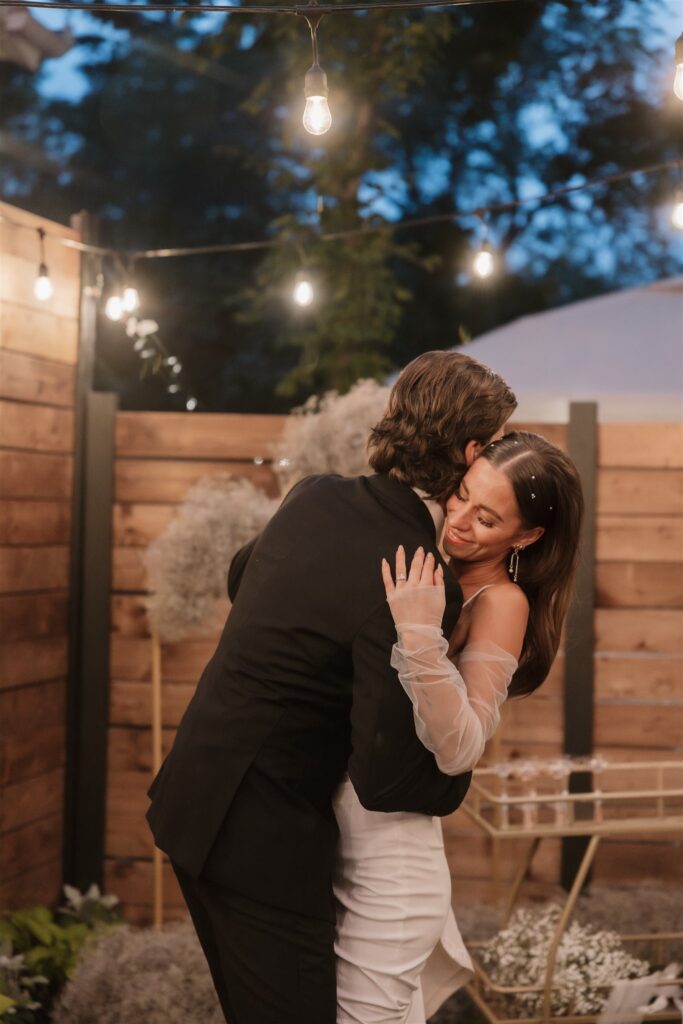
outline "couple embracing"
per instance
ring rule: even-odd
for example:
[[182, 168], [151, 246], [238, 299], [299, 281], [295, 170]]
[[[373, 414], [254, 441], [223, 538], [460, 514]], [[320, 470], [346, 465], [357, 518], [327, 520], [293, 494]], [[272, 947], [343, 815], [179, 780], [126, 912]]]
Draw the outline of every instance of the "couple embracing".
[[234, 556], [227, 586], [233, 605], [216, 651], [206, 668], [150, 793], [149, 821], [157, 843], [170, 857], [206, 956], [228, 1024], [419, 1024], [469, 975], [470, 963], [451, 910], [450, 881], [439, 819], [458, 808], [506, 699], [529, 694], [545, 680], [556, 652], [570, 596], [583, 509], [580, 482], [568, 457], [542, 437], [524, 432], [503, 433], [517, 400], [500, 376], [463, 354], [437, 351], [421, 355], [404, 369], [392, 391], [386, 413], [370, 434], [370, 477], [311, 476], [295, 484], [263, 532]]

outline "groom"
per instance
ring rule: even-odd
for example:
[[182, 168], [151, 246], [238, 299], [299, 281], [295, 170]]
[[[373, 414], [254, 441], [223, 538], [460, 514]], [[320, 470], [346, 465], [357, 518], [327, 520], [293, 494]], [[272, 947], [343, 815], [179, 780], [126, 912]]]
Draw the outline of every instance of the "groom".
[[[331, 879], [338, 833], [330, 800], [346, 771], [362, 804], [372, 811], [410, 811], [443, 816], [460, 806], [471, 776], [446, 777], [416, 737], [411, 704], [389, 663], [396, 636], [379, 571], [382, 557], [392, 560], [399, 543], [405, 546], [408, 563], [419, 545], [435, 554], [443, 516], [438, 501], [447, 497], [465, 466], [502, 427], [517, 404], [507, 385], [490, 370], [463, 354], [438, 351], [420, 355], [404, 370], [393, 388], [386, 413], [370, 436], [370, 462], [377, 475], [355, 478], [326, 475], [305, 478], [292, 489], [262, 534], [234, 556], [227, 583], [233, 605], [219, 643], [179, 727], [174, 745], [149, 791], [152, 801], [148, 817], [157, 845], [170, 856], [207, 959], [228, 1024], [334, 1024], [336, 1016], [334, 942], [335, 918]], [[463, 597], [455, 579], [446, 571], [445, 635], [453, 631]]]

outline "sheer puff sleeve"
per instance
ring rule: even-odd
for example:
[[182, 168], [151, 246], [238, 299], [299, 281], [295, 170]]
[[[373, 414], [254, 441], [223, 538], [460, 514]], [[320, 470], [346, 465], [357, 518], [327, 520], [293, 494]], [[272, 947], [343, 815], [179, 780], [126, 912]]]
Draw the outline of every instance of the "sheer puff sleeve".
[[448, 657], [448, 644], [439, 626], [411, 623], [397, 624], [398, 640], [392, 650], [391, 664], [397, 671], [401, 683], [412, 702], [417, 735], [425, 747], [433, 753], [439, 768], [445, 774], [454, 775], [473, 769], [481, 757], [486, 743], [494, 733], [500, 720], [500, 709], [506, 698], [508, 686], [519, 664], [510, 653], [491, 641], [477, 640], [467, 645], [456, 658], [455, 665]]

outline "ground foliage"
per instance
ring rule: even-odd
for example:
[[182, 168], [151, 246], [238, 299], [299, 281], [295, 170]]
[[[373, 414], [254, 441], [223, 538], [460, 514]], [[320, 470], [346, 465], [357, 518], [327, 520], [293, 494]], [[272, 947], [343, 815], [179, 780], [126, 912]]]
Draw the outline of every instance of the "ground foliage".
[[[531, 205], [490, 219], [490, 234], [506, 254], [507, 272], [483, 292], [467, 279], [467, 258], [480, 221], [398, 230], [401, 220], [504, 202], [633, 166], [677, 157], [682, 118], [661, 67], [670, 68], [672, 40], [659, 38], [651, 25], [661, 0], [550, 0], [443, 11], [341, 14], [323, 19], [320, 31], [321, 59], [329, 75], [334, 125], [329, 135], [313, 141], [301, 127], [303, 73], [311, 60], [306, 25], [297, 17], [90, 15], [78, 25], [89, 89], [78, 104], [48, 99], [40, 92], [40, 76], [1, 63], [2, 198], [60, 220], [83, 207], [99, 216], [101, 240], [128, 247], [239, 241], [281, 235], [289, 244], [265, 251], [140, 264], [137, 269], [146, 315], [158, 320], [167, 346], [184, 360], [188, 386], [209, 410], [280, 411], [333, 387], [345, 391], [360, 377], [377, 377], [427, 348], [449, 346], [518, 315], [678, 271], [670, 250], [671, 234], [662, 211], [675, 186], [675, 175], [656, 176], [576, 195], [554, 206]], [[127, 407], [172, 407], [177, 400], [150, 381], [136, 382], [139, 361], [117, 325], [100, 324], [98, 385], [118, 389]], [[316, 276], [320, 296], [308, 311], [294, 311], [289, 300], [294, 272], [304, 262]], [[386, 222], [382, 233], [324, 244], [318, 234]]]

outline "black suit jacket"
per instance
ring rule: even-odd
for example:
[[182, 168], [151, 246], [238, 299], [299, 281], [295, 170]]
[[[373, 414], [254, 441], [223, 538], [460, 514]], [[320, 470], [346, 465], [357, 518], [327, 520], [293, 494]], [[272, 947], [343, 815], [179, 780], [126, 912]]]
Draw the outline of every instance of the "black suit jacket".
[[[379, 570], [382, 556], [393, 564], [396, 547], [403, 542], [409, 560], [419, 544], [438, 555], [434, 525], [427, 508], [411, 488], [387, 476], [351, 478], [327, 475], [307, 478], [294, 487], [261, 535], [235, 556], [229, 572], [229, 592], [234, 603], [216, 651], [203, 674], [179, 728], [172, 748], [151, 788], [148, 818], [158, 846], [191, 875], [206, 875], [242, 895], [303, 914], [334, 919], [331, 876], [338, 833], [331, 806], [332, 794], [347, 770], [364, 807], [379, 811], [411, 811], [444, 816], [460, 806], [471, 776], [445, 777], [415, 735], [412, 706], [389, 662], [396, 636]], [[454, 627], [463, 601], [460, 587], [445, 566], [447, 605], [443, 626], [447, 635]]]

